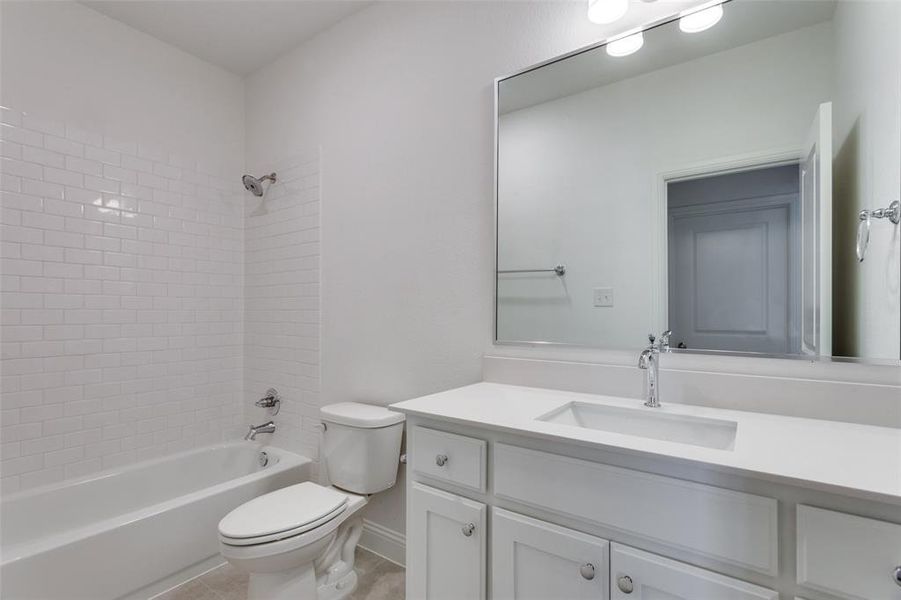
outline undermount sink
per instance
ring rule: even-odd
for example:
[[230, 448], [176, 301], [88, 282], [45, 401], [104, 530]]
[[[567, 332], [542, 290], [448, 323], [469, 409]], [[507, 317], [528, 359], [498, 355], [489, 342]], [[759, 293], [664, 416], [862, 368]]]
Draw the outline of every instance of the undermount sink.
[[712, 418], [664, 413], [652, 408], [635, 409], [573, 401], [557, 408], [550, 412], [537, 418], [538, 421], [666, 441], [724, 450], [733, 450], [737, 429], [737, 422]]

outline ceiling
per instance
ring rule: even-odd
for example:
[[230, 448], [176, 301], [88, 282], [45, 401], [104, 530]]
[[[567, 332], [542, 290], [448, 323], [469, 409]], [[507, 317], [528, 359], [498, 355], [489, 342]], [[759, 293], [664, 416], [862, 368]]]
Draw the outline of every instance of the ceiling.
[[213, 3], [203, 0], [82, 0], [83, 4], [99, 12], [240, 76], [246, 75], [263, 66], [351, 14], [367, 6], [370, 2], [345, 0], [312, 0], [296, 1], [270, 0], [227, 0]]

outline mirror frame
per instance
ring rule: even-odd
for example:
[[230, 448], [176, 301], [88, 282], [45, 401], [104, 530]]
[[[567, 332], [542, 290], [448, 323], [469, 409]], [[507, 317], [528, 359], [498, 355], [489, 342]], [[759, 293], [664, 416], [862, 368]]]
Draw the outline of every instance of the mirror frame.
[[[496, 77], [493, 82], [492, 122], [493, 132], [493, 176], [492, 189], [494, 205], [494, 235], [492, 341], [494, 346], [570, 349], [621, 352], [640, 352], [642, 347], [638, 344], [633, 348], [594, 346], [561, 342], [533, 340], [499, 340], [498, 335], [499, 287], [498, 278], [500, 235], [499, 196], [498, 191], [499, 143], [499, 85], [504, 81], [586, 52], [601, 48], [625, 34], [640, 31], [644, 32], [679, 21], [680, 13], [676, 12], [618, 33], [505, 75]], [[859, 357], [812, 356], [797, 354], [670, 348], [669, 353], [693, 356], [726, 356], [746, 358], [777, 359], [796, 361], [826, 363], [849, 363], [867, 365], [901, 367], [901, 343], [899, 343], [899, 359], [891, 359]], [[724, 0], [715, 3], [725, 5], [735, 0]], [[901, 261], [899, 261], [899, 280], [901, 280]], [[899, 186], [899, 198], [901, 198], [901, 186]]]

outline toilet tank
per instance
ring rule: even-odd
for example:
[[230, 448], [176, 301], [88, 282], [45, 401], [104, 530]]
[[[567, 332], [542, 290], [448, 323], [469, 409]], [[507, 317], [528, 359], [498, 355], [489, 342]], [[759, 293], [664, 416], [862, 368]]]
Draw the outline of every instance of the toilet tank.
[[352, 402], [324, 406], [320, 410], [320, 416], [324, 426], [321, 445], [322, 456], [331, 485], [347, 491], [359, 494], [373, 494], [392, 487], [396, 481], [403, 428], [404, 416], [385, 407]]

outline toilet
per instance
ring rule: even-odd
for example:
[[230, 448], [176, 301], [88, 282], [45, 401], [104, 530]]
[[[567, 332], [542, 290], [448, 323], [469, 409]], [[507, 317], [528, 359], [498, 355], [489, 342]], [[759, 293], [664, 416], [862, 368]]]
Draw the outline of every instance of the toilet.
[[307, 481], [251, 499], [225, 516], [219, 523], [220, 553], [230, 564], [250, 573], [248, 600], [338, 600], [352, 593], [357, 583], [354, 561], [355, 548], [362, 532], [361, 509], [366, 505], [369, 495], [391, 488], [396, 481], [404, 417], [383, 407], [351, 402], [323, 406], [320, 411], [323, 429], [320, 445], [322, 461], [331, 483], [330, 488]]

